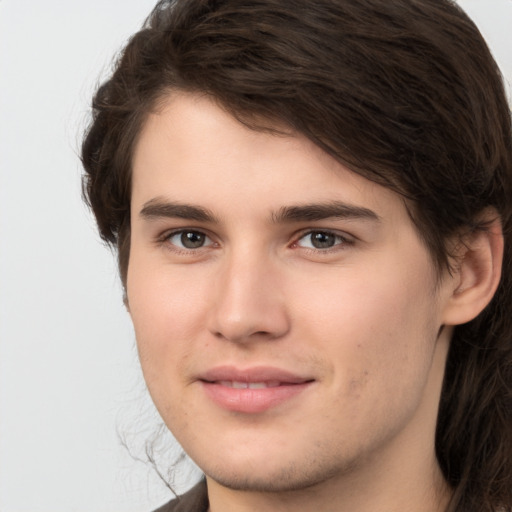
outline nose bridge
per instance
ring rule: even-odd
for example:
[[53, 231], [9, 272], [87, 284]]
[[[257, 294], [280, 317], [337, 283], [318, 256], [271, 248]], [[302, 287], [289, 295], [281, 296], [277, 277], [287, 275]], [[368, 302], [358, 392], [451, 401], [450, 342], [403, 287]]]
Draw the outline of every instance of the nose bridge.
[[216, 289], [216, 299], [212, 307], [210, 329], [215, 335], [232, 341], [243, 342], [262, 337], [270, 339], [282, 336], [289, 328], [287, 314], [282, 292], [279, 286], [278, 267], [271, 256], [263, 251], [252, 250], [249, 246], [229, 253], [225, 258], [217, 276]]

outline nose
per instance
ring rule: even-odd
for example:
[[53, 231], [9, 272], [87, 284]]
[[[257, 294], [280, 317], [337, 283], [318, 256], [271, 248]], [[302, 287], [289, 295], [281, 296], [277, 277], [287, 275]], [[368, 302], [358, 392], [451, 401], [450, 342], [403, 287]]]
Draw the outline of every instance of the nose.
[[280, 285], [281, 280], [278, 265], [271, 263], [270, 258], [242, 255], [233, 255], [225, 261], [215, 279], [215, 288], [213, 304], [210, 310], [209, 323], [209, 329], [216, 337], [238, 343], [247, 343], [257, 340], [275, 340], [285, 335], [290, 330], [290, 320], [288, 315], [283, 291]]

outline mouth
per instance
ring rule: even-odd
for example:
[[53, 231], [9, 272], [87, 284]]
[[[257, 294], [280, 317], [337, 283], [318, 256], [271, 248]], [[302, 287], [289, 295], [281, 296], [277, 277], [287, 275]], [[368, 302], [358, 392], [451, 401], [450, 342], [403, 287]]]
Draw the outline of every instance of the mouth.
[[280, 386], [282, 383], [278, 381], [262, 382], [253, 382], [231, 381], [219, 381], [218, 384], [224, 386], [229, 387], [235, 389], [261, 389], [272, 388]]
[[268, 367], [256, 367], [242, 370], [232, 367], [217, 367], [206, 372], [198, 379], [207, 397], [216, 405], [227, 411], [249, 414], [258, 414], [292, 400], [298, 395], [306, 391], [313, 384], [314, 379], [297, 375], [281, 369]]

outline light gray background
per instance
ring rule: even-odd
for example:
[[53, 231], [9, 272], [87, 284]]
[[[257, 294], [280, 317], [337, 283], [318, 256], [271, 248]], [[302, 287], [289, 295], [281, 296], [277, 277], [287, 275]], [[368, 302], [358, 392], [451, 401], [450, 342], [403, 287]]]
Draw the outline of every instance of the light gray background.
[[[156, 421], [148, 403], [138, 367], [133, 332], [122, 304], [114, 257], [98, 242], [93, 220], [80, 201], [80, 165], [77, 157], [80, 135], [88, 119], [88, 105], [95, 86], [108, 71], [114, 53], [139, 26], [152, 7], [154, 0], [0, 0], [0, 512], [147, 512], [171, 496], [144, 463], [134, 461], [120, 444], [117, 431], [124, 432], [139, 457]], [[512, 0], [461, 0], [487, 39], [508, 81], [512, 83]], [[176, 485], [181, 491], [193, 480], [188, 474]]]

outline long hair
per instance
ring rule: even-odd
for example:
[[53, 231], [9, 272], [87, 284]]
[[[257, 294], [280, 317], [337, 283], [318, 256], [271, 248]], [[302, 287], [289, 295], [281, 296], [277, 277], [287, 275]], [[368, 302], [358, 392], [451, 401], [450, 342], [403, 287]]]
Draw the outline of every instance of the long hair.
[[512, 150], [511, 117], [499, 71], [478, 29], [454, 2], [447, 0], [179, 0], [159, 2], [141, 30], [134, 35], [122, 53], [112, 77], [99, 88], [93, 101], [93, 120], [83, 142], [84, 195], [94, 211], [102, 238], [118, 248], [120, 273], [124, 283], [129, 259], [130, 225], [131, 162], [134, 146], [146, 117], [173, 90], [197, 91], [212, 96], [241, 122], [259, 131], [277, 121], [299, 131], [351, 170], [402, 195], [418, 231], [439, 271], [450, 263], [447, 240], [463, 230], [486, 229], [478, 221], [481, 212], [492, 207], [500, 217], [506, 242], [501, 281], [492, 303], [474, 320], [455, 329], [447, 362], [436, 436], [437, 457], [444, 476], [455, 492], [449, 510], [461, 512], [512, 511]]

